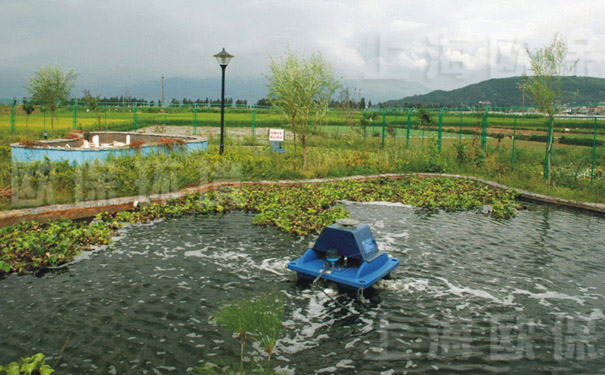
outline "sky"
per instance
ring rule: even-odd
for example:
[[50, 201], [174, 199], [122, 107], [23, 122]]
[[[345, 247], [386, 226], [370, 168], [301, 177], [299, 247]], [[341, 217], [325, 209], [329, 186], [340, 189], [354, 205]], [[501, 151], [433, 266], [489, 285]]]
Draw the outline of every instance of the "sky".
[[284, 0], [212, 1], [199, 0], [145, 1], [123, 0], [0, 0], [0, 97], [24, 96], [23, 86], [35, 70], [46, 64], [58, 64], [65, 70], [72, 69], [79, 74], [77, 89], [89, 88], [104, 95], [111, 95], [146, 82], [159, 81], [162, 74], [168, 78], [205, 79], [220, 79], [220, 69], [213, 56], [223, 48], [235, 56], [227, 69], [228, 79], [262, 85], [263, 74], [267, 73], [271, 56], [280, 57], [288, 48], [304, 56], [319, 51], [333, 66], [337, 77], [355, 83], [372, 82], [373, 87], [400, 85], [449, 90], [487, 79], [520, 75], [527, 71], [527, 47], [531, 50], [548, 44], [557, 32], [563, 35], [569, 47], [569, 62], [579, 59], [573, 74], [585, 76], [605, 77], [605, 0], [549, 1], [476, 1], [310, 0], [288, 1]]

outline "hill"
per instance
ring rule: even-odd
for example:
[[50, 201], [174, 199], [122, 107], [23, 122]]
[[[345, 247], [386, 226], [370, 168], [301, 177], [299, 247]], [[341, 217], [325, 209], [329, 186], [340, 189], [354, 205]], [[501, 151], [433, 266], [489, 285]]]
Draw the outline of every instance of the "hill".
[[[522, 93], [519, 87], [522, 81], [522, 77], [511, 77], [499, 79], [491, 79], [450, 91], [436, 90], [426, 94], [409, 96], [399, 100], [392, 100], [385, 102], [389, 107], [422, 105], [427, 106], [472, 106], [479, 105], [480, 101], [485, 102], [489, 101], [494, 106], [521, 106], [523, 102]], [[569, 104], [587, 104], [605, 102], [605, 78], [569, 76], [562, 78], [561, 86], [562, 94], [561, 102]], [[525, 95], [525, 106], [533, 105], [532, 101]]]

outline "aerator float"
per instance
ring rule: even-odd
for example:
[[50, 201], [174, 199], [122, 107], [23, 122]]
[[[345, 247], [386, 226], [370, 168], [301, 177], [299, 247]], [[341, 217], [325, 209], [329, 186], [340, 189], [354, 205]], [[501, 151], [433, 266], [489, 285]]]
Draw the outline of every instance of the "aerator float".
[[379, 280], [389, 275], [400, 263], [399, 259], [394, 258], [379, 250], [369, 226], [352, 219], [340, 219], [334, 224], [324, 228], [312, 248], [308, 249], [303, 256], [289, 263], [287, 268], [297, 272], [298, 277], [317, 281], [321, 278], [332, 281], [344, 287], [358, 289], [366, 289]]

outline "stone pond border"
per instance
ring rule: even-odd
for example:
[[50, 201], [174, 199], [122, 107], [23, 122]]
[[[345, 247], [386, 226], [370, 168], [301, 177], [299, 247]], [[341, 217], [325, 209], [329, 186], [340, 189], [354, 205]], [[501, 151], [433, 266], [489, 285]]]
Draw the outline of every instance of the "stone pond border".
[[[31, 208], [0, 211], [0, 228], [26, 221], [34, 220], [40, 222], [62, 218], [75, 220], [89, 218], [103, 212], [117, 212], [131, 209], [140, 204], [146, 204], [152, 202], [164, 202], [169, 199], [178, 198], [194, 193], [203, 193], [227, 186], [238, 187], [257, 184], [261, 185], [278, 184], [283, 185], [303, 183], [312, 183], [331, 182], [351, 180], [363, 181], [384, 178], [399, 179], [413, 176], [422, 177], [444, 177], [476, 181], [501, 190], [510, 190], [513, 189], [501, 184], [475, 177], [451, 174], [421, 173], [407, 173], [403, 174], [383, 174], [367, 176], [355, 176], [335, 178], [300, 180], [289, 180], [245, 182], [224, 181], [212, 182], [171, 193], [117, 198], [83, 202], [79, 203], [51, 205]], [[514, 189], [519, 193], [519, 198], [528, 201], [544, 203], [598, 213], [605, 214], [605, 204], [583, 202], [551, 197], [518, 189]]]

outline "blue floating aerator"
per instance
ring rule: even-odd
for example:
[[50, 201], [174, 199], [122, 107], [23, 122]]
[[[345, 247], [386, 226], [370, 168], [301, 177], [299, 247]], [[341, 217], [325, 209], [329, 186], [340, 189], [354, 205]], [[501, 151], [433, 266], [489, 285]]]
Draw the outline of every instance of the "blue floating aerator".
[[308, 249], [303, 256], [289, 263], [287, 268], [297, 272], [298, 277], [316, 280], [321, 278], [335, 282], [344, 287], [359, 289], [364, 289], [369, 287], [379, 280], [385, 277], [400, 264], [400, 261], [379, 250], [369, 226], [352, 219], [340, 219], [334, 224], [324, 228], [312, 248]]

